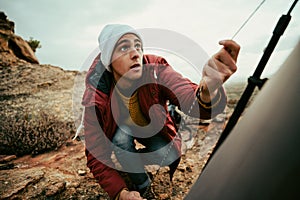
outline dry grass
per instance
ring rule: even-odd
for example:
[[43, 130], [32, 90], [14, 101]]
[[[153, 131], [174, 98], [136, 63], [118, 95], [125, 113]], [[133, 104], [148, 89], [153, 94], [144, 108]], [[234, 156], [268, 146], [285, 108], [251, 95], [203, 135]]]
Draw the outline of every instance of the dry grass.
[[9, 115], [1, 113], [0, 116], [0, 133], [1, 143], [0, 150], [2, 154], [14, 154], [18, 156], [28, 154], [36, 154], [43, 153], [47, 151], [56, 149], [62, 145], [69, 138], [74, 134], [74, 125], [70, 122], [66, 122], [59, 120], [54, 116], [46, 113], [42, 111], [36, 114], [28, 111], [24, 111]]

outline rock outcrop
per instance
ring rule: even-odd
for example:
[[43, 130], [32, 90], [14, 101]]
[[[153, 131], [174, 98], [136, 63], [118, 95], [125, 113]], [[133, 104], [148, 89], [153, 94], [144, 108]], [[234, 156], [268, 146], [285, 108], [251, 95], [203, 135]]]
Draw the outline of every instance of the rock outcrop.
[[74, 121], [72, 117], [72, 99], [74, 79], [78, 72], [74, 71], [67, 71], [55, 66], [47, 65], [40, 65], [29, 45], [21, 37], [14, 34], [14, 22], [9, 21], [4, 13], [0, 11], [0, 114], [0, 154], [14, 154], [18, 156], [30, 154], [38, 154], [58, 148], [65, 143], [67, 139], [71, 138], [74, 131]]
[[38, 64], [39, 62], [33, 51], [27, 42], [25, 41], [19, 36], [14, 33], [14, 22], [9, 21], [6, 16], [4, 12], [0, 12], [0, 52], [2, 53], [6, 53], [5, 58], [1, 58], [4, 59], [10, 57], [12, 58], [10, 59], [14, 59], [14, 57], [24, 60], [30, 63], [33, 63]]

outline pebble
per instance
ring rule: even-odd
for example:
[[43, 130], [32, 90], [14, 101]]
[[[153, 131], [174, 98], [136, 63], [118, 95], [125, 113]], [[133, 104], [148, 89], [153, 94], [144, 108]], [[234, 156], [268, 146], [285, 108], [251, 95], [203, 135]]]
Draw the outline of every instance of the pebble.
[[87, 175], [85, 174], [88, 173], [84, 170], [78, 170], [78, 174], [81, 176]]
[[3, 155], [5, 156], [0, 156], [0, 163], [4, 162], [8, 162], [13, 160], [17, 158], [16, 155], [6, 155], [8, 156]]

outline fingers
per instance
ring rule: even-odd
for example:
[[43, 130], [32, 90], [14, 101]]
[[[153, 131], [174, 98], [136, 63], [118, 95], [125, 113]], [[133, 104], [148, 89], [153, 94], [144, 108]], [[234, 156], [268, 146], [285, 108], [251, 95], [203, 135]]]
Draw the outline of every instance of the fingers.
[[237, 68], [236, 63], [240, 48], [240, 46], [235, 42], [231, 40], [223, 40], [219, 43], [224, 46], [222, 49], [211, 57], [206, 65], [204, 66], [203, 70], [202, 77], [210, 91], [213, 91], [221, 86], [232, 74], [236, 72]]
[[[234, 73], [237, 69], [236, 65], [236, 61], [234, 60], [229, 52], [223, 48], [216, 54], [215, 54], [213, 58], [216, 58], [213, 61], [217, 62], [216, 63], [217, 69], [218, 71], [229, 70]], [[221, 62], [222, 63], [218, 63], [217, 61]]]
[[219, 42], [219, 44], [224, 46], [224, 49], [228, 52], [235, 62], [237, 61], [237, 59], [240, 49], [240, 45], [238, 45], [235, 41], [231, 40], [223, 40]]
[[140, 193], [136, 191], [130, 191], [124, 190], [120, 195], [119, 199], [122, 200], [144, 200], [140, 195]]
[[220, 81], [224, 83], [230, 76], [236, 72], [237, 68], [234, 62], [230, 61], [226, 61], [218, 59], [212, 59], [209, 65], [212, 68], [214, 68], [215, 72], [219, 77], [221, 80], [217, 82], [221, 82]]
[[215, 66], [215, 69], [220, 72], [224, 75], [225, 79], [224, 81], [230, 77], [237, 69], [236, 62], [237, 62], [237, 58], [239, 53], [240, 47], [235, 41], [231, 40], [223, 40], [218, 43], [224, 46], [220, 51], [213, 56], [213, 60], [215, 63], [215, 65], [211, 65], [211, 66]]
[[129, 191], [129, 199], [132, 200], [143, 200], [143, 198], [141, 197], [139, 192], [135, 191], [131, 191], [130, 193]]

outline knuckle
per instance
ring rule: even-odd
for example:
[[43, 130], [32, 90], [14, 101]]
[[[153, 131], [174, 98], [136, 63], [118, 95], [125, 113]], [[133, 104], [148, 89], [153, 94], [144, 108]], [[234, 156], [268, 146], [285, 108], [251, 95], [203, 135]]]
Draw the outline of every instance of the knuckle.
[[213, 56], [212, 58], [208, 60], [207, 64], [204, 66], [207, 68], [214, 68], [214, 67], [216, 64], [215, 60], [217, 60], [216, 56]]
[[235, 64], [232, 68], [232, 73], [235, 73], [237, 70], [237, 66]]

